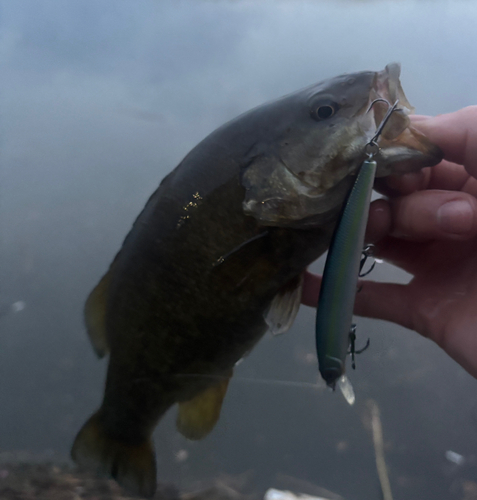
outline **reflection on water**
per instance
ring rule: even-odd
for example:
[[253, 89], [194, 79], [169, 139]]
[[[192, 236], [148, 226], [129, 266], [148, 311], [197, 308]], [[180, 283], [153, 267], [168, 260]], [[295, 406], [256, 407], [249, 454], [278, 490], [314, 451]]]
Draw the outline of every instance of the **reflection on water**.
[[[105, 2], [3, 2], [1, 42], [2, 66], [1, 230], [0, 311], [23, 303], [23, 309], [1, 315], [0, 344], [0, 451], [21, 450], [51, 456], [66, 457], [75, 432], [100, 401], [105, 364], [96, 360], [85, 334], [81, 317], [84, 298], [109, 263], [141, 207], [162, 178], [202, 138], [219, 125], [255, 105], [314, 82], [344, 72], [383, 68], [391, 60], [401, 61], [404, 89], [419, 113], [437, 114], [477, 102], [476, 30], [477, 6], [468, 2], [265, 2], [258, 4], [243, 2]], [[159, 477], [185, 487], [200, 479], [252, 471], [255, 488], [279, 487], [280, 473], [338, 493], [346, 499], [380, 498], [372, 436], [366, 422], [367, 400], [375, 400], [380, 410], [389, 475], [395, 499], [464, 498], [462, 481], [477, 481], [475, 451], [477, 443], [477, 383], [431, 343], [412, 333], [382, 322], [359, 319], [358, 336], [371, 338], [371, 347], [360, 356], [357, 371], [349, 374], [357, 395], [356, 405], [350, 408], [339, 395], [308, 386], [318, 379], [313, 335], [314, 311], [303, 308], [293, 330], [279, 338], [266, 337], [235, 372], [217, 429], [201, 443], [189, 442], [174, 432], [174, 411], [161, 422], [156, 433]], [[384, 264], [373, 272], [373, 279], [408, 279]], [[449, 451], [463, 457], [461, 464], [448, 459]], [[263, 383], [259, 381], [280, 380], [290, 383]]]

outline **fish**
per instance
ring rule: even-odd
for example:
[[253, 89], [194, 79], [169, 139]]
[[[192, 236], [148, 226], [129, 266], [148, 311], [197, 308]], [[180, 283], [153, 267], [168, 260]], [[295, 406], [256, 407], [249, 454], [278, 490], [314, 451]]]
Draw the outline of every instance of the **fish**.
[[292, 324], [300, 305], [303, 276], [306, 267], [327, 250], [342, 204], [365, 157], [364, 148], [386, 110], [377, 105], [367, 114], [369, 103], [379, 97], [401, 104], [384, 129], [377, 160], [377, 176], [408, 172], [439, 163], [443, 153], [411, 125], [407, 115], [412, 111], [399, 82], [400, 66], [393, 63], [380, 72], [366, 71], [334, 77], [250, 110], [215, 130], [187, 154], [177, 167], [165, 177], [145, 205], [107, 271], [90, 294], [85, 305], [86, 329], [98, 357], [110, 355], [102, 404], [80, 430], [72, 446], [71, 456], [80, 467], [110, 476], [134, 495], [151, 497], [157, 487], [155, 453], [151, 436], [159, 420], [173, 405], [178, 404], [177, 428], [187, 439], [202, 439], [214, 428], [219, 416], [234, 366], [251, 351], [268, 329], [275, 335], [286, 331]]

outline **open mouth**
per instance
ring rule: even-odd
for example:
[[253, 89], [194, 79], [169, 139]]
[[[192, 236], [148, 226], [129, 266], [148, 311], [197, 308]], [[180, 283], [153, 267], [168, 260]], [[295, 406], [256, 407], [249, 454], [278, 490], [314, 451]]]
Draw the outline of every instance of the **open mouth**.
[[380, 124], [391, 106], [398, 100], [397, 109], [392, 113], [384, 127], [378, 142], [380, 150], [376, 158], [378, 162], [377, 176], [381, 177], [386, 175], [404, 173], [418, 170], [425, 166], [432, 166], [440, 162], [442, 158], [442, 151], [416, 129], [412, 127], [409, 117], [415, 110], [406, 98], [399, 79], [400, 71], [400, 65], [395, 62], [386, 66], [383, 71], [376, 73], [375, 81], [370, 94], [370, 104], [376, 99], [384, 99], [387, 103], [382, 101], [376, 102], [370, 111], [374, 113], [374, 120], [376, 129]]
[[383, 71], [376, 73], [374, 84], [370, 94], [370, 101], [369, 105], [373, 107], [369, 111], [374, 113], [375, 128], [377, 129], [382, 122], [390, 107], [397, 103], [397, 107], [391, 115], [385, 125], [380, 136], [389, 141], [396, 139], [411, 124], [408, 115], [414, 112], [414, 109], [407, 99], [402, 88], [399, 78], [400, 74], [400, 64], [393, 63], [386, 66]]
[[376, 77], [375, 81], [374, 90], [377, 94], [377, 96], [385, 99], [392, 104], [398, 100], [399, 100], [399, 108], [403, 110], [408, 114], [414, 112], [414, 107], [410, 104], [405, 95], [400, 82], [400, 65], [397, 63], [392, 63], [387, 65], [383, 71], [376, 73]]

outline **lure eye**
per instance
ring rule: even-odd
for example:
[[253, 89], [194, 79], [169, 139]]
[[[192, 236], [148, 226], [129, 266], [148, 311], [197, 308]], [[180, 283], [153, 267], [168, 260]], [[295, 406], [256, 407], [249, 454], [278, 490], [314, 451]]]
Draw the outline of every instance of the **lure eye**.
[[325, 102], [327, 103], [318, 104], [312, 111], [312, 116], [315, 120], [320, 121], [328, 119], [334, 116], [337, 111], [338, 111], [339, 107], [338, 103], [332, 102]]

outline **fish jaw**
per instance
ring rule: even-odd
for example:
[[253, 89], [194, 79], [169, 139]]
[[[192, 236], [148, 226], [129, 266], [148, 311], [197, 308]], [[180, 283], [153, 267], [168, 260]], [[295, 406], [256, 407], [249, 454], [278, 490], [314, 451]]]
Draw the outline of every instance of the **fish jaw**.
[[427, 137], [410, 125], [394, 140], [388, 140], [384, 139], [380, 144], [380, 150], [375, 159], [377, 160], [378, 166], [376, 177], [385, 177], [391, 175], [400, 175], [420, 170], [425, 167], [433, 166], [439, 163], [443, 158], [443, 153], [441, 149], [430, 141]]
[[[376, 74], [375, 88], [370, 97], [374, 99], [381, 98], [386, 99], [391, 106], [398, 100], [398, 108], [390, 117], [378, 140], [379, 150], [375, 157], [378, 165], [376, 177], [383, 177], [391, 175], [399, 175], [416, 171], [428, 166], [434, 166], [442, 160], [443, 152], [425, 136], [412, 126], [408, 116], [414, 112], [414, 108], [409, 102], [405, 95], [399, 80], [400, 70], [400, 65], [396, 63], [391, 63], [382, 71]], [[373, 106], [375, 129], [379, 126], [383, 119], [388, 107], [385, 103], [379, 102]]]
[[[335, 78], [304, 90], [290, 97], [290, 107], [283, 110], [282, 115], [288, 113], [290, 117], [289, 123], [274, 134], [264, 148], [253, 148], [253, 156], [242, 177], [242, 183], [246, 190], [243, 211], [268, 226], [307, 228], [320, 225], [335, 220], [360, 166], [366, 158], [366, 145], [373, 138], [389, 107], [385, 102], [377, 102], [370, 106], [377, 99], [384, 99], [391, 105], [399, 99], [399, 109], [392, 113], [378, 140], [379, 150], [374, 158], [377, 163], [377, 177], [406, 173], [437, 164], [442, 158], [442, 152], [423, 135], [411, 126], [408, 114], [414, 111], [403, 91], [399, 80], [400, 66], [394, 63], [379, 72], [364, 72]], [[338, 109], [331, 119], [314, 121], [310, 118], [317, 104], [328, 100], [336, 104]], [[300, 116], [292, 106], [300, 108]]]

